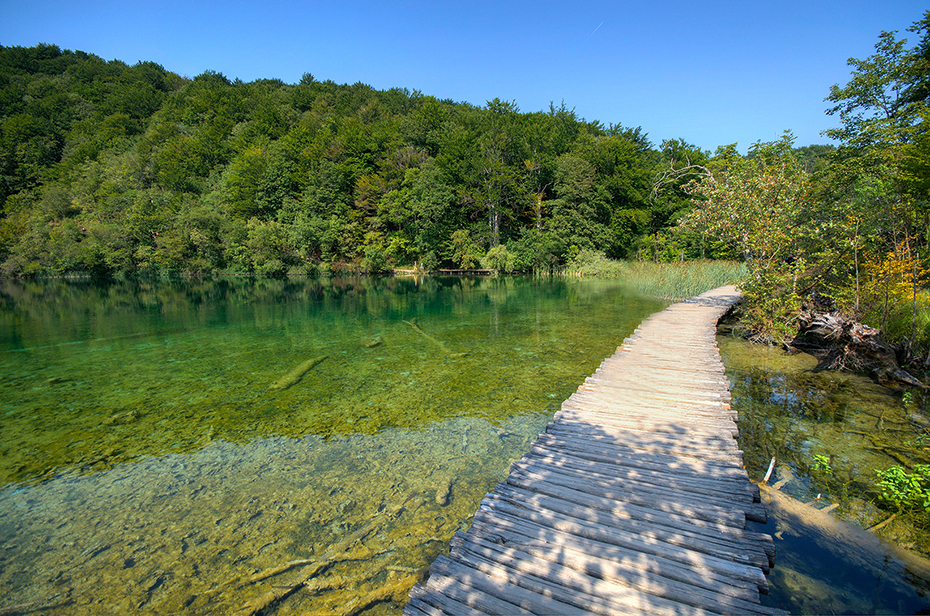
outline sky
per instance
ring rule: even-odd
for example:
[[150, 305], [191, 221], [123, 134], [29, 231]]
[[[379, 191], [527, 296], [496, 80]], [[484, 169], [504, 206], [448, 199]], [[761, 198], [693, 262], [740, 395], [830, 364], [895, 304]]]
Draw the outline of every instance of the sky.
[[42, 42], [125, 62], [153, 61], [180, 75], [194, 77], [209, 69], [246, 82], [269, 77], [296, 84], [304, 73], [339, 83], [365, 83], [379, 90], [397, 87], [480, 106], [495, 98], [514, 102], [525, 113], [563, 104], [585, 120], [642, 129], [656, 147], [665, 139], [679, 138], [709, 151], [735, 142], [743, 153], [752, 142], [777, 140], [787, 130], [793, 131], [798, 146], [831, 142], [820, 132], [839, 123], [825, 113], [830, 86], [849, 81], [848, 59], [871, 56], [882, 29], [915, 40], [907, 30], [930, 6], [913, 0], [772, 1], [580, 0], [562, 2], [510, 0], [455, 2], [402, 0], [252, 1], [144, 0], [93, 1], [59, 0], [0, 0], [0, 46], [32, 46]]

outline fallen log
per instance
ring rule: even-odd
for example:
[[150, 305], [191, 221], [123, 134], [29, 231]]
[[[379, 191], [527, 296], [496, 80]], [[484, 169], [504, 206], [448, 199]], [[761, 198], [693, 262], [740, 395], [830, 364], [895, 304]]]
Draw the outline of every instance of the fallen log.
[[283, 390], [288, 388], [300, 381], [304, 374], [325, 360], [328, 356], [321, 356], [303, 362], [286, 375], [279, 379], [268, 388], [273, 391], [278, 390]]
[[799, 331], [795, 338], [788, 344], [789, 348], [807, 353], [815, 357], [819, 362], [815, 370], [847, 370], [867, 373], [884, 386], [907, 386], [927, 389], [925, 384], [898, 366], [895, 350], [881, 339], [881, 331], [851, 320], [839, 314], [818, 312], [807, 310], [798, 315]]
[[[871, 532], [854, 524], [837, 519], [830, 513], [805, 504], [772, 487], [761, 484], [760, 488], [764, 505], [774, 519], [792, 534], [804, 534], [819, 548], [833, 554], [839, 562], [848, 563], [864, 574], [871, 574], [876, 581], [886, 585], [899, 584], [893, 580], [930, 580], [930, 560], [873, 534], [877, 527]], [[896, 571], [896, 575], [889, 575], [889, 571]], [[905, 593], [914, 591], [901, 590]]]

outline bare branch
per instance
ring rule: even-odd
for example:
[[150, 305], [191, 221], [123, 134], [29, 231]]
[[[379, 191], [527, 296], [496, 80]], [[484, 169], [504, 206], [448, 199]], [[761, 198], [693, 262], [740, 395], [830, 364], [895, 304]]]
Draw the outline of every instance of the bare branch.
[[708, 178], [713, 179], [711, 172], [703, 165], [690, 164], [677, 170], [673, 167], [656, 174], [650, 197], [651, 200], [655, 200], [659, 192], [669, 185], [679, 181], [690, 176], [694, 178]]

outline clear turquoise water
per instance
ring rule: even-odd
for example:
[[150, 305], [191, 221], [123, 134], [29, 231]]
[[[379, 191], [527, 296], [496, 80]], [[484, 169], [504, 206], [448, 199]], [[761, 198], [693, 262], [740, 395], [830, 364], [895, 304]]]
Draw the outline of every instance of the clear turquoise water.
[[[666, 304], [640, 297], [618, 282], [579, 280], [389, 278], [300, 280], [250, 279], [132, 282], [98, 285], [83, 281], [0, 282], [0, 609], [21, 605], [50, 614], [226, 614], [276, 588], [312, 578], [311, 587], [281, 602], [276, 613], [335, 613], [370, 601], [366, 614], [396, 613], [411, 586], [458, 528], [466, 528], [482, 496], [505, 476], [510, 462], [520, 457], [560, 404], [643, 319]], [[307, 360], [324, 358], [287, 389], [270, 388]], [[295, 560], [303, 563], [259, 581], [250, 577]]]

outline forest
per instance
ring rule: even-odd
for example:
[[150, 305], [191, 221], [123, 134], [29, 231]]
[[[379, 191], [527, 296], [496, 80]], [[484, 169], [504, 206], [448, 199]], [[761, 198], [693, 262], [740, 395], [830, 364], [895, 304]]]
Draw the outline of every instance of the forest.
[[604, 258], [662, 262], [726, 258], [744, 262], [749, 274], [742, 285], [753, 336], [779, 341], [792, 336], [803, 299], [815, 291], [838, 310], [885, 330], [893, 340], [930, 340], [930, 325], [922, 322], [930, 229], [930, 111], [930, 10], [910, 28], [913, 42], [895, 32], [880, 32], [873, 57], [849, 60], [850, 82], [824, 87], [826, 112], [840, 123], [824, 134], [838, 145], [797, 147], [789, 131], [778, 141], [753, 144], [743, 156], [734, 143], [706, 152], [681, 138], [653, 144], [642, 130], [580, 118], [563, 103], [538, 112], [521, 112], [516, 103], [495, 99], [480, 107], [397, 88], [381, 92], [361, 83], [341, 85], [305, 74], [296, 85], [269, 78], [246, 83], [209, 71], [187, 79], [151, 61], [130, 65], [47, 44], [0, 49], [0, 276], [235, 274], [290, 275], [481, 267], [507, 273], [594, 272]]
[[667, 233], [690, 203], [687, 194], [674, 189], [653, 200], [650, 193], [657, 170], [678, 160], [705, 161], [709, 156], [683, 141], [666, 142], [657, 150], [640, 130], [585, 121], [563, 105], [544, 112], [522, 113], [514, 103], [494, 99], [481, 108], [400, 89], [379, 92], [363, 84], [340, 85], [305, 74], [296, 86], [272, 79], [243, 83], [209, 71], [188, 80], [148, 61], [132, 66], [47, 44], [31, 48], [0, 47], [0, 165], [3, 175], [0, 256], [3, 276], [203, 273], [305, 274], [349, 269], [376, 272], [399, 266], [472, 268], [490, 260], [494, 269], [551, 271], [585, 248], [616, 257], [678, 252]]

